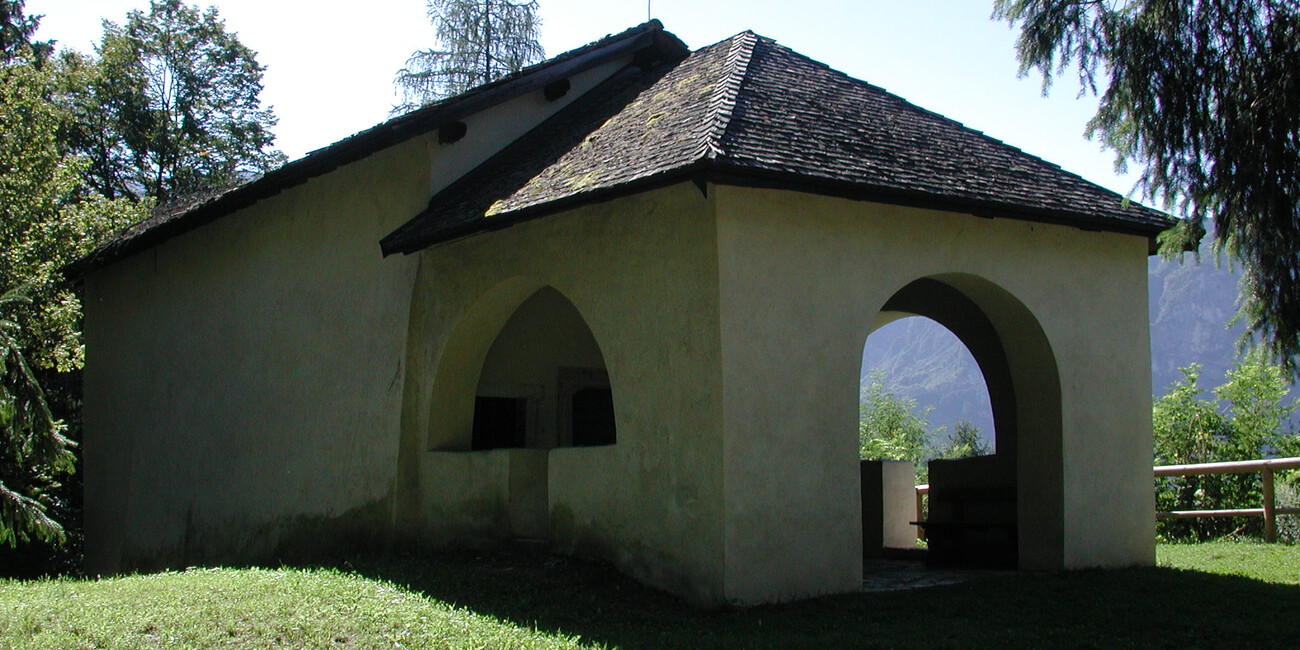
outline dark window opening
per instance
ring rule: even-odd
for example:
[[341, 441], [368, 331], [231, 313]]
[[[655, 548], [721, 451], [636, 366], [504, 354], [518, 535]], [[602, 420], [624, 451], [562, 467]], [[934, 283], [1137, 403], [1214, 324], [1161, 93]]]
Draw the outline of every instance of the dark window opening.
[[522, 448], [526, 446], [527, 419], [528, 402], [526, 398], [490, 397], [476, 396], [475, 401], [471, 449], [476, 450], [486, 450], [504, 448]]
[[598, 446], [615, 444], [616, 440], [614, 409], [611, 388], [602, 388], [590, 387], [577, 390], [572, 394], [571, 405], [572, 445], [577, 446]]

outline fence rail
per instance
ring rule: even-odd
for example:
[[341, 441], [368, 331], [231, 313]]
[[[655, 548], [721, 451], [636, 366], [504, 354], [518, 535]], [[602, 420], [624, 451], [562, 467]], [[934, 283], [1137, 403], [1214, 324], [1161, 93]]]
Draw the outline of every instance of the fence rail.
[[[1274, 486], [1274, 472], [1279, 470], [1300, 469], [1300, 457], [1181, 465], [1157, 466], [1153, 468], [1155, 477], [1256, 473], [1261, 473], [1263, 505], [1259, 508], [1208, 510], [1192, 510], [1157, 512], [1156, 519], [1215, 517], [1263, 516], [1265, 520], [1265, 541], [1274, 543], [1277, 539], [1276, 516], [1281, 515], [1300, 514], [1300, 508], [1277, 508]], [[916, 521], [923, 521], [924, 501], [929, 492], [929, 484], [915, 486], [916, 498]], [[924, 538], [924, 531], [918, 527], [918, 538]]]
[[1220, 517], [1263, 516], [1265, 521], [1265, 542], [1277, 541], [1277, 515], [1300, 514], [1300, 508], [1277, 508], [1274, 485], [1274, 471], [1300, 468], [1300, 457], [1290, 458], [1163, 466], [1153, 467], [1155, 477], [1260, 473], [1262, 488], [1262, 508], [1207, 510], [1192, 510], [1157, 512], [1157, 519]]

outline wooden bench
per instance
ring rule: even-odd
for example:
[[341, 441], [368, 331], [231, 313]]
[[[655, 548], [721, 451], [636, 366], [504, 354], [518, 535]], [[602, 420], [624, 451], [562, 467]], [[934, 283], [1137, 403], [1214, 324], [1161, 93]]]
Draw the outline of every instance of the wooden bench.
[[931, 520], [912, 522], [924, 530], [929, 548], [929, 559], [931, 563], [975, 566], [1015, 566], [1017, 561], [1016, 491], [1013, 486], [976, 486], [964, 488], [934, 488], [932, 484], [930, 492]]

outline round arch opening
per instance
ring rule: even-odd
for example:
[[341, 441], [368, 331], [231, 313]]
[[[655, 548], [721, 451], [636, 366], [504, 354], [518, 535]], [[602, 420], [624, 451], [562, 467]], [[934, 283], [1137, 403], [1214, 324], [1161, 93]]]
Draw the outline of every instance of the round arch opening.
[[996, 451], [995, 428], [988, 390], [978, 364], [965, 344], [949, 330], [934, 320], [921, 316], [906, 314], [877, 328], [868, 337], [863, 351], [860, 375], [860, 412], [864, 423], [874, 403], [888, 402], [887, 406], [908, 408], [927, 433], [924, 455], [934, 458], [948, 458], [990, 454]]
[[461, 318], [444, 345], [429, 400], [430, 413], [427, 448], [434, 451], [478, 451], [515, 448], [550, 449], [558, 447], [611, 445], [617, 441], [613, 394], [601, 349], [584, 318], [570, 300], [554, 288], [523, 278], [504, 282], [483, 295]]
[[[929, 560], [940, 563], [1049, 569], [1059, 565], [1062, 542], [1060, 385], [1053, 354], [1036, 319], [1014, 296], [984, 279], [959, 273], [918, 279], [901, 288], [884, 303], [869, 327], [870, 333], [911, 316], [921, 316], [951, 333], [969, 353], [986, 388], [991, 420], [994, 453], [984, 456], [930, 461], [928, 515], [919, 525], [929, 542]], [[918, 519], [915, 494], [897, 469], [891, 484], [888, 463], [863, 462], [864, 557], [873, 557], [889, 546], [891, 521], [896, 545], [914, 546]], [[876, 531], [877, 515], [885, 525]]]

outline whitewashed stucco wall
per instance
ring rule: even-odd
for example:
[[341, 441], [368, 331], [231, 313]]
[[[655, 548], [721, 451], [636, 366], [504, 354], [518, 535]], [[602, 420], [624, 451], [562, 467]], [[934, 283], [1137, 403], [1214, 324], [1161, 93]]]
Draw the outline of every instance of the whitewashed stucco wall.
[[[916, 279], [932, 277], [953, 285], [981, 305], [1000, 333], [1013, 369], [1033, 366], [1021, 357], [1036, 335], [1050, 346], [1060, 383], [1059, 436], [1049, 436], [1051, 411], [1034, 411], [1038, 387], [1030, 370], [1020, 370], [1020, 550], [1022, 567], [1052, 569], [1153, 563], [1153, 499], [1150, 488], [1149, 346], [1145, 275], [1145, 239], [1007, 219], [995, 219], [784, 192], [717, 187], [717, 203], [723, 379], [726, 530], [726, 592], [729, 599], [749, 602], [855, 589], [861, 575], [860, 507], [857, 483], [856, 427], [861, 350], [877, 313], [894, 293]], [[1026, 310], [1042, 331], [1023, 328]]]

